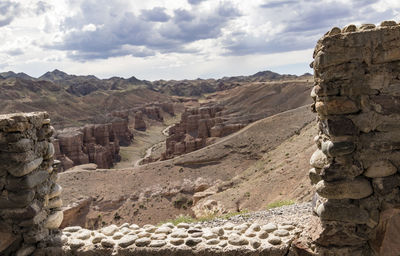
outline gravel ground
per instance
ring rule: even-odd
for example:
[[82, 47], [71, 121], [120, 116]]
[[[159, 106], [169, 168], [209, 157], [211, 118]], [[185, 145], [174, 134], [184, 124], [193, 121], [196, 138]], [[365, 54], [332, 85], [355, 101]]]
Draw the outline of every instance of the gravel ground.
[[211, 227], [224, 225], [227, 222], [238, 224], [246, 222], [250, 223], [254, 222], [260, 224], [266, 224], [271, 222], [277, 224], [290, 224], [298, 226], [304, 226], [308, 222], [313, 213], [312, 211], [311, 202], [302, 203], [279, 207], [264, 211], [260, 211], [247, 213], [242, 215], [238, 215], [227, 219], [216, 219], [209, 221], [200, 223], [203, 225]]

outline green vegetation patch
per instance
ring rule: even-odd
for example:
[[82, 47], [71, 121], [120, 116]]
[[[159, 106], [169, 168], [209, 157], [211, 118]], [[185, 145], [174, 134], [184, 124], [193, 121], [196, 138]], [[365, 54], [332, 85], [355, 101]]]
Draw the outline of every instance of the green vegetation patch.
[[215, 219], [229, 219], [235, 216], [239, 215], [244, 216], [250, 212], [247, 210], [243, 210], [239, 212], [226, 213], [228, 214], [220, 215], [212, 214], [198, 218], [194, 218], [188, 215], [180, 215], [178, 216], [174, 219], [170, 219], [159, 223], [158, 226], [159, 226], [166, 223], [172, 223], [176, 225], [180, 223], [187, 223], [204, 222], [211, 221]]
[[280, 207], [288, 205], [291, 205], [295, 203], [295, 201], [291, 200], [282, 200], [280, 201], [276, 201], [268, 204], [266, 208], [269, 209]]

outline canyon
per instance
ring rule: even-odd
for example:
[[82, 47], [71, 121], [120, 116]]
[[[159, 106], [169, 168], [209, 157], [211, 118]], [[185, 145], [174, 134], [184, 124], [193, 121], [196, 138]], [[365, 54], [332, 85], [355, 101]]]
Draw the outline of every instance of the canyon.
[[[12, 105], [3, 100], [4, 112], [13, 109], [42, 108], [36, 103], [55, 97], [54, 90], [74, 101], [82, 110], [82, 116], [69, 116], [71, 103], [48, 111], [56, 112], [54, 128], [49, 112], [17, 113], [0, 115], [0, 252], [6, 255], [160, 255], [360, 255], [398, 255], [400, 251], [397, 241], [399, 216], [399, 100], [398, 65], [400, 61], [400, 25], [393, 21], [384, 21], [378, 26], [370, 24], [332, 28], [317, 43], [313, 57], [314, 77], [281, 75], [266, 71], [246, 77], [186, 81], [141, 81], [133, 77], [128, 79], [114, 78], [101, 80], [91, 76], [72, 76], [57, 70], [46, 74], [38, 79], [30, 79], [22, 74], [7, 73], [2, 82], [4, 93], [15, 98]], [[120, 152], [136, 145], [138, 138], [152, 137], [156, 132], [165, 139], [162, 150], [142, 149], [150, 159], [141, 165], [112, 169], [113, 165], [122, 159]], [[91, 113], [90, 98], [99, 110]], [[17, 90], [30, 91], [22, 99]]]

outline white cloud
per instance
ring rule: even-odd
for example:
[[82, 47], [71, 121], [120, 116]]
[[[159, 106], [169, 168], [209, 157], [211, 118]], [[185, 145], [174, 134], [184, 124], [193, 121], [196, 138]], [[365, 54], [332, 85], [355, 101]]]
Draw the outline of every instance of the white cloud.
[[253, 0], [249, 1], [237, 0], [154, 0], [140, 1], [118, 0], [51, 0], [47, 1], [27, 0], [5, 0], [0, 2], [0, 61], [3, 69], [10, 69], [38, 76], [47, 71], [55, 68], [63, 69], [69, 73], [86, 74], [94, 74], [103, 77], [116, 75], [128, 77], [134, 75], [143, 79], [214, 77], [229, 75], [251, 74], [269, 68], [283, 70], [285, 66], [301, 74], [301, 65], [304, 65], [304, 72], [309, 72], [308, 64], [311, 60], [311, 50], [320, 36], [334, 26], [342, 26], [352, 23], [378, 23], [382, 20], [400, 19], [400, 2], [388, 0], [347, 1], [343, 0]]

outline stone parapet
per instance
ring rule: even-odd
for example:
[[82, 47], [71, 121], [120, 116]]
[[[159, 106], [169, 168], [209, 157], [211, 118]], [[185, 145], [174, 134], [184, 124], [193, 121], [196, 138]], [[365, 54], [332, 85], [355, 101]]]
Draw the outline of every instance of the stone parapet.
[[262, 225], [255, 223], [234, 224], [229, 222], [221, 226], [207, 227], [198, 223], [180, 223], [176, 225], [168, 223], [159, 226], [147, 225], [140, 227], [134, 224], [131, 225], [127, 223], [120, 226], [112, 225], [95, 231], [84, 229], [80, 227], [68, 227], [63, 230], [62, 240], [64, 245], [63, 252], [67, 255], [113, 255], [152, 256], [179, 255], [183, 256], [200, 255], [206, 256], [210, 255], [232, 256], [236, 255], [251, 256], [283, 256], [288, 254], [292, 241], [302, 230], [291, 224], [277, 225], [273, 223]]
[[392, 243], [400, 236], [400, 231], [389, 226], [400, 224], [400, 197], [399, 193], [400, 177], [398, 172], [400, 164], [400, 27], [395, 21], [384, 21], [380, 26], [370, 25], [355, 26], [351, 25], [342, 29], [333, 28], [319, 40], [315, 49], [313, 66], [315, 73], [315, 84], [311, 95], [314, 99], [313, 110], [318, 113], [319, 134], [314, 139], [319, 149], [312, 156], [310, 162], [313, 168], [310, 172], [310, 178], [316, 186], [319, 197], [314, 211], [320, 216], [322, 229], [315, 241], [321, 248], [342, 248], [351, 247], [379, 255], [400, 255], [400, 249]]
[[50, 247], [57, 243], [55, 238], [63, 217], [61, 209], [62, 203], [60, 196], [62, 188], [56, 184], [57, 178], [57, 169], [59, 162], [55, 162], [53, 156], [55, 152], [51, 137], [54, 131], [50, 124], [49, 116], [46, 112], [27, 113], [0, 115], [0, 245], [0, 255], [29, 255], [41, 248]]

